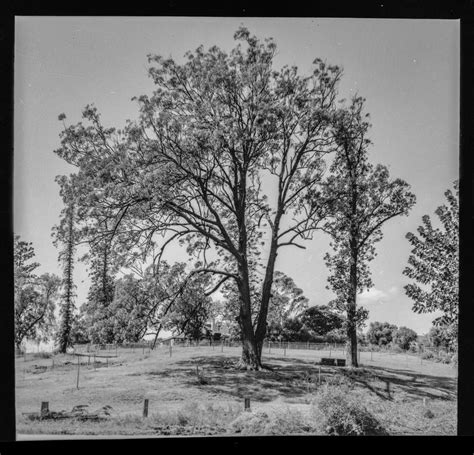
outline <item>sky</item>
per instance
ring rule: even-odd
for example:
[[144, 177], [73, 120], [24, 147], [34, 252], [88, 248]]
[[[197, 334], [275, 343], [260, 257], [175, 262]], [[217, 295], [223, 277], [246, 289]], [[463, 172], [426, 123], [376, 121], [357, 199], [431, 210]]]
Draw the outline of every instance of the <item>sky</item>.
[[[339, 92], [342, 99], [357, 93], [366, 99], [366, 111], [370, 113], [372, 127], [370, 161], [387, 165], [392, 176], [407, 180], [417, 197], [417, 203], [408, 216], [392, 219], [383, 228], [384, 238], [377, 246], [378, 257], [371, 263], [374, 288], [359, 295], [358, 302], [369, 310], [369, 321], [386, 321], [411, 328], [421, 334], [428, 331], [436, 314], [416, 315], [402, 287], [409, 282], [402, 273], [411, 249], [405, 237], [407, 232], [415, 232], [425, 214], [435, 218], [434, 211], [444, 200], [444, 193], [459, 176], [459, 40], [460, 24], [458, 20], [287, 18], [109, 17], [16, 17], [15, 32], [14, 132], [14, 232], [33, 244], [40, 267], [39, 272], [61, 273], [57, 260], [58, 252], [52, 243], [51, 230], [58, 220], [62, 205], [55, 176], [70, 173], [75, 170], [55, 155], [62, 125], [57, 116], [65, 112], [69, 124], [79, 122], [83, 106], [92, 103], [97, 107], [106, 126], [123, 127], [127, 119], [136, 119], [138, 109], [132, 97], [153, 92], [153, 84], [147, 73], [147, 55], [151, 53], [181, 60], [186, 51], [216, 45], [228, 51], [234, 46], [233, 35], [241, 23], [260, 38], [273, 37], [278, 48], [274, 66], [296, 65], [302, 74], [310, 74], [313, 60], [318, 57], [344, 68]], [[327, 304], [334, 296], [326, 288], [328, 272], [322, 258], [329, 248], [328, 236], [317, 233], [312, 240], [305, 242], [306, 250], [287, 249], [279, 255], [276, 268], [290, 275], [309, 299], [311, 305]], [[83, 264], [77, 264], [74, 277], [77, 287], [76, 306], [85, 302], [88, 286], [87, 270]]]

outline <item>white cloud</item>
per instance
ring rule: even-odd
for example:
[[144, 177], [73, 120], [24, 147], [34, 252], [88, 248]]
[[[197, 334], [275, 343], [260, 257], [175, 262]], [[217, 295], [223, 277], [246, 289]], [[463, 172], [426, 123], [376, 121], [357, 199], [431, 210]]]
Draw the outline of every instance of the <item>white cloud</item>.
[[387, 299], [388, 295], [387, 293], [377, 288], [373, 288], [369, 290], [364, 290], [359, 296], [359, 303], [364, 304], [381, 304], [385, 303], [386, 299]]

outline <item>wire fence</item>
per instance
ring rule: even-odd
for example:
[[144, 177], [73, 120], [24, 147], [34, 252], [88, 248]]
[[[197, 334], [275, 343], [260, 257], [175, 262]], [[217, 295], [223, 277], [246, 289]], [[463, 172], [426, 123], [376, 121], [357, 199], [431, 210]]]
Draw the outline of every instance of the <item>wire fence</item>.
[[[224, 352], [230, 348], [241, 348], [241, 342], [237, 340], [226, 339], [216, 340], [203, 339], [199, 340], [173, 338], [165, 340], [160, 340], [153, 348], [153, 342], [145, 340], [133, 343], [89, 344], [76, 345], [68, 351], [68, 355], [82, 355], [99, 358], [101, 355], [110, 358], [117, 357], [121, 354], [149, 355], [153, 352], [164, 352], [172, 357], [174, 348], [180, 349], [191, 348], [212, 348], [206, 352], [211, 354], [216, 351]], [[451, 363], [456, 353], [447, 351], [440, 348], [419, 348], [416, 352], [370, 345], [359, 344], [357, 354], [359, 363], [375, 363], [379, 360], [393, 359], [393, 362], [418, 362], [422, 364], [429, 361], [445, 363]], [[292, 355], [300, 355], [312, 357], [316, 359], [326, 357], [332, 358], [347, 359], [349, 354], [345, 343], [318, 343], [304, 342], [272, 341], [266, 340], [262, 347], [262, 355], [280, 355], [284, 357]], [[47, 350], [39, 350], [35, 352], [17, 352], [16, 359], [25, 361], [42, 358], [49, 358], [55, 354], [55, 350], [51, 348]]]

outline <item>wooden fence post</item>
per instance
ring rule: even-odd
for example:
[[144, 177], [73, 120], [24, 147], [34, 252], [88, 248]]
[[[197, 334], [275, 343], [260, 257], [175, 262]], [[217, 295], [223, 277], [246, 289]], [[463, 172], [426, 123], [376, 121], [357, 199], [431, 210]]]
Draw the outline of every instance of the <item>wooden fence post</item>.
[[80, 356], [77, 356], [78, 360], [77, 377], [76, 388], [79, 389], [79, 383], [80, 367]]
[[172, 356], [172, 347], [171, 342], [170, 340], [169, 349], [169, 355], [171, 359]]
[[148, 417], [148, 409], [149, 399], [144, 399], [143, 416], [144, 418]]
[[250, 411], [250, 398], [245, 398], [244, 401], [244, 410], [246, 411]]
[[318, 379], [319, 385], [321, 385], [321, 366], [319, 366]]
[[49, 412], [49, 402], [41, 402], [41, 411], [40, 413], [41, 417], [45, 417]]

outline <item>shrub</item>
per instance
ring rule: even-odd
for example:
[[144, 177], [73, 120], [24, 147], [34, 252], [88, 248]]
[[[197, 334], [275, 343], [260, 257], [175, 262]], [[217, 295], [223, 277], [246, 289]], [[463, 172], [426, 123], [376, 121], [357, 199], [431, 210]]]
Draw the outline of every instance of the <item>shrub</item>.
[[456, 353], [452, 355], [451, 359], [451, 363], [454, 368], [456, 368], [458, 365], [458, 357], [457, 353]]
[[346, 387], [328, 385], [321, 388], [313, 405], [312, 410], [314, 418], [319, 421], [323, 432], [329, 435], [387, 435], [386, 431], [374, 416], [355, 398], [349, 393], [349, 389]]
[[434, 358], [435, 356], [433, 352], [431, 351], [426, 351], [421, 354], [421, 358], [425, 360], [429, 360]]
[[39, 358], [44, 359], [48, 359], [52, 357], [52, 354], [49, 352], [37, 352], [32, 354], [34, 359]]

